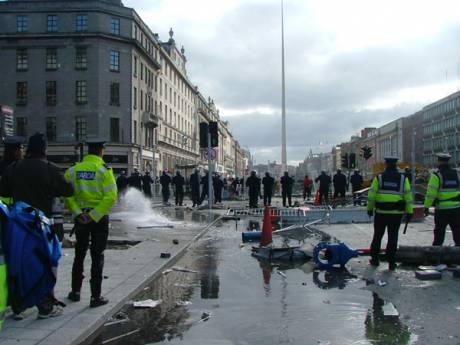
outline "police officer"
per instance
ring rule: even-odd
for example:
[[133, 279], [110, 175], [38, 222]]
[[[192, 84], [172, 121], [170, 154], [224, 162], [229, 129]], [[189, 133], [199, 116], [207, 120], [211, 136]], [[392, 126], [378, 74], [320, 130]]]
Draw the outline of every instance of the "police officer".
[[160, 183], [162, 187], [161, 191], [162, 193], [163, 202], [166, 206], [168, 204], [170, 195], [170, 189], [171, 177], [168, 175], [167, 170], [164, 170], [160, 178]]
[[175, 205], [178, 206], [182, 206], [184, 194], [184, 190], [185, 180], [183, 176], [181, 175], [180, 171], [177, 171], [175, 176], [172, 179], [172, 180], [171, 184], [175, 186]]
[[[23, 157], [23, 146], [25, 139], [24, 137], [16, 136], [9, 136], [4, 139], [4, 149], [2, 161], [0, 161], [0, 178], [8, 166], [13, 162], [21, 160]], [[4, 197], [0, 197], [0, 200], [9, 206], [11, 203], [11, 198]]]
[[373, 266], [379, 266], [379, 255], [382, 239], [386, 228], [388, 228], [388, 240], [386, 250], [386, 254], [390, 270], [394, 270], [397, 266], [395, 261], [398, 238], [398, 233], [403, 214], [406, 213], [407, 221], [412, 218], [413, 210], [412, 196], [409, 182], [406, 177], [397, 170], [396, 162], [399, 158], [390, 156], [385, 158], [386, 167], [384, 172], [374, 178], [368, 193], [368, 197], [367, 212], [370, 217], [374, 214], [374, 233], [371, 245], [371, 257], [370, 264]]
[[269, 172], [265, 172], [265, 176], [262, 180], [262, 183], [264, 187], [263, 199], [264, 201], [264, 206], [271, 206], [271, 201], [273, 193], [274, 184], [275, 182], [274, 178], [270, 176]]
[[203, 185], [201, 195], [199, 204], [200, 204], [208, 197], [209, 181], [209, 179], [208, 181], [209, 176], [207, 172], [206, 175], [202, 177], [201, 178], [200, 184], [202, 184]]
[[360, 175], [359, 170], [355, 170], [353, 175], [351, 176], [350, 181], [351, 186], [352, 184], [353, 202], [354, 206], [358, 205], [362, 205], [361, 204], [360, 196], [355, 193], [356, 192], [362, 189], [363, 179], [364, 178]]
[[428, 215], [430, 207], [434, 204], [435, 208], [434, 220], [435, 224], [433, 245], [438, 246], [442, 245], [444, 241], [446, 228], [448, 224], [452, 231], [453, 239], [456, 246], [460, 246], [460, 171], [450, 167], [449, 162], [451, 156], [447, 153], [440, 153], [438, 156], [439, 169], [431, 175], [429, 182], [424, 204], [425, 210], [425, 214]]
[[258, 198], [260, 193], [261, 181], [256, 175], [256, 171], [252, 171], [250, 176], [247, 178], [246, 183], [247, 188], [248, 186], [249, 192], [249, 207], [252, 208], [257, 208], [258, 206]]
[[72, 270], [72, 289], [67, 298], [76, 302], [80, 300], [80, 294], [83, 278], [85, 255], [90, 244], [91, 262], [91, 277], [90, 281], [91, 291], [90, 307], [96, 307], [107, 304], [108, 300], [101, 295], [101, 289], [104, 260], [104, 252], [107, 244], [109, 225], [108, 213], [117, 199], [117, 188], [112, 169], [106, 166], [102, 158], [105, 147], [105, 139], [94, 138], [86, 141], [88, 148], [88, 154], [84, 157], [83, 161], [68, 169], [65, 174], [66, 179], [74, 185], [75, 195], [66, 199], [66, 205], [75, 217], [75, 232], [76, 236], [75, 255]]
[[144, 175], [142, 177], [142, 187], [144, 194], [147, 198], [151, 198], [152, 194], [151, 189], [151, 184], [154, 183], [149, 171], [146, 171]]
[[122, 170], [116, 180], [116, 181], [118, 192], [119, 195], [123, 195], [125, 192], [128, 186], [128, 179], [124, 170]]
[[338, 169], [336, 174], [333, 176], [334, 194], [334, 199], [338, 197], [343, 198], [345, 198], [346, 188], [347, 190], [347, 180], [346, 176], [342, 173], [341, 169]]
[[224, 187], [224, 183], [219, 174], [215, 174], [214, 178], [213, 176], [213, 181], [214, 199], [214, 203], [222, 203], [222, 192]]
[[327, 205], [328, 203], [329, 191], [329, 187], [331, 183], [331, 177], [327, 175], [325, 171], [321, 171], [321, 174], [315, 180], [316, 183], [319, 183], [319, 197], [320, 195], [319, 203], [322, 204], [324, 200]]
[[289, 172], [285, 171], [283, 176], [281, 177], [280, 182], [282, 190], [282, 193], [283, 207], [286, 207], [286, 197], [288, 202], [288, 206], [291, 207], [292, 205], [292, 198], [293, 178], [289, 176]]
[[192, 207], [194, 207], [200, 204], [200, 183], [199, 170], [195, 169], [194, 173], [191, 174], [190, 179], [190, 184], [192, 203], [193, 203]]

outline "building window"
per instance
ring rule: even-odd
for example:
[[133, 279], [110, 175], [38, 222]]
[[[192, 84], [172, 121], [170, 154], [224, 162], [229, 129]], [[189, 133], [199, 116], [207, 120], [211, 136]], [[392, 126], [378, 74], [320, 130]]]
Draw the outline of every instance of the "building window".
[[19, 105], [23, 105], [27, 104], [27, 82], [23, 81], [19, 82], [17, 82], [16, 95], [16, 104]]
[[79, 32], [83, 31], [87, 31], [88, 27], [88, 16], [86, 15], [77, 15], [76, 20], [76, 31], [80, 31]]
[[136, 120], [132, 121], [135, 123], [133, 123], [134, 139], [134, 144], [138, 143], [137, 142], [137, 122]]
[[25, 117], [17, 117], [16, 120], [16, 135], [24, 137], [27, 137], [27, 118]]
[[55, 70], [58, 68], [57, 59], [57, 49], [55, 48], [47, 48], [46, 51], [46, 70]]
[[79, 70], [86, 70], [87, 68], [87, 51], [85, 47], [80, 47], [76, 49], [76, 57], [75, 61], [76, 63], [75, 68]]
[[133, 108], [136, 109], [137, 109], [137, 89], [135, 86], [133, 89]]
[[75, 128], [75, 136], [77, 141], [81, 141], [86, 139], [86, 130], [87, 126], [86, 117], [78, 116], [80, 117], [76, 117]]
[[56, 122], [56, 117], [46, 117], [46, 136], [48, 141], [51, 142], [55, 142], [57, 137]]
[[28, 30], [28, 16], [24, 15], [20, 15], [18, 16], [17, 17], [17, 32], [27, 32]]
[[27, 49], [17, 49], [16, 53], [17, 57], [16, 62], [17, 62], [16, 69], [18, 71], [27, 71], [28, 67], [28, 58]]
[[110, 53], [110, 70], [113, 71], [117, 71], [117, 73], [120, 69], [120, 64], [119, 66], [120, 60], [120, 52], [118, 51], [111, 50]]
[[120, 20], [117, 18], [111, 18], [111, 33], [117, 35], [121, 34], [120, 33]]
[[87, 84], [86, 80], [79, 80], [81, 81], [76, 81], [76, 103], [79, 104], [86, 104], [87, 102]]
[[47, 18], [47, 32], [57, 32], [58, 30], [58, 16], [56, 15], [48, 15]]
[[119, 141], [119, 118], [110, 118], [110, 141], [113, 142], [118, 143]]
[[52, 106], [56, 105], [57, 101], [57, 90], [56, 81], [46, 81], [46, 104], [50, 106]]
[[115, 82], [112, 82], [110, 85], [110, 105], [118, 106], [120, 105], [119, 92], [119, 83]]
[[143, 110], [143, 90], [140, 90], [140, 110]]

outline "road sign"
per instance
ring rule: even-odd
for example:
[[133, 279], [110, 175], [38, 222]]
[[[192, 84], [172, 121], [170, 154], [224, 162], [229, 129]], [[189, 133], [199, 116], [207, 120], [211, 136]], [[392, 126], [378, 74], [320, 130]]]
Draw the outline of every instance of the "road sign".
[[[216, 160], [217, 156], [217, 151], [213, 148], [210, 149], [211, 155], [210, 157], [212, 161]], [[208, 155], [208, 151], [207, 149], [203, 151], [204, 160], [205, 159], [207, 160], [209, 156]]]

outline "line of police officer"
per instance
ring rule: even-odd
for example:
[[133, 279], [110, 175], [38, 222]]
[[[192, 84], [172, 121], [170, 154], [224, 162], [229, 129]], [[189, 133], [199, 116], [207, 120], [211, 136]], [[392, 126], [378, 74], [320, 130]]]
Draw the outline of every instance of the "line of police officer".
[[[404, 213], [408, 223], [411, 219], [413, 214], [413, 203], [411, 189], [408, 178], [397, 170], [397, 157], [385, 157], [386, 167], [384, 171], [373, 179], [368, 195], [368, 201], [367, 208], [369, 217], [374, 216], [374, 233], [371, 245], [371, 257], [370, 264], [378, 267], [381, 242], [386, 229], [388, 229], [388, 240], [386, 250], [386, 254], [390, 271], [396, 269], [396, 254], [399, 230]], [[460, 172], [450, 167], [449, 162], [451, 156], [447, 153], [439, 153], [438, 157], [439, 169], [432, 174], [428, 183], [428, 188], [424, 203], [425, 215], [429, 215], [429, 208], [434, 205], [435, 209], [434, 219], [435, 223], [433, 246], [443, 245], [447, 224], [451, 227], [454, 241], [456, 246], [460, 246]]]

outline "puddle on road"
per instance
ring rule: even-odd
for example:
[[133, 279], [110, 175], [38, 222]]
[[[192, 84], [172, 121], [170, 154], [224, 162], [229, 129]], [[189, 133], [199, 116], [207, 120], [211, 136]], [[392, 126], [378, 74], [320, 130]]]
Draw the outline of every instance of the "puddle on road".
[[229, 223], [215, 229], [191, 248], [190, 252], [178, 261], [174, 266], [191, 270], [196, 272], [171, 271], [150, 284], [135, 300], [151, 299], [163, 301], [158, 307], [151, 309], [135, 309], [127, 304], [118, 316], [114, 317], [115, 327], [109, 323], [92, 344], [124, 345], [157, 344], [217, 345], [236, 344], [352, 344], [403, 345], [413, 343], [414, 338], [395, 310], [390, 308], [375, 294], [364, 289], [366, 283], [347, 270], [317, 271], [312, 263], [290, 264], [273, 264], [255, 259], [250, 254], [250, 244], [240, 248], [241, 233]]

